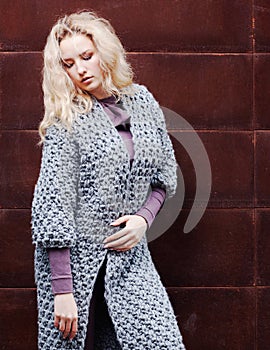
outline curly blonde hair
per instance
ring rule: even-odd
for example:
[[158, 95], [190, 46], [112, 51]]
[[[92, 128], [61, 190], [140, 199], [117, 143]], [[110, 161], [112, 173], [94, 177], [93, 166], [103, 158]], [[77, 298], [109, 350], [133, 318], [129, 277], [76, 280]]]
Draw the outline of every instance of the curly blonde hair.
[[59, 19], [52, 29], [48, 37], [44, 50], [44, 54], [43, 81], [42, 85], [44, 96], [44, 103], [45, 111], [43, 120], [40, 122], [38, 130], [41, 139], [37, 145], [41, 145], [44, 141], [47, 128], [51, 125], [63, 125], [70, 131], [75, 116], [80, 113], [85, 113], [91, 110], [93, 102], [90, 94], [75, 86], [65, 70], [61, 59], [60, 48], [60, 43], [65, 37], [80, 34], [88, 36], [92, 41], [99, 55], [100, 61], [100, 66], [103, 72], [104, 78], [102, 83], [104, 91], [113, 95], [120, 99], [123, 88], [131, 86], [133, 81], [133, 71], [126, 59], [126, 53], [111, 24], [105, 19], [97, 16], [95, 12], [84, 11], [67, 15]]

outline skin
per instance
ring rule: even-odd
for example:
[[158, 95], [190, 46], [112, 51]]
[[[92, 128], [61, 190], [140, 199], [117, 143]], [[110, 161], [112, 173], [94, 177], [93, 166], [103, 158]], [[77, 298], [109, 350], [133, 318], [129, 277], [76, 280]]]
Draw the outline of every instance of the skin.
[[[60, 46], [60, 52], [64, 67], [67, 73], [75, 85], [97, 97], [95, 98], [101, 99], [109, 96], [102, 87], [103, 75], [100, 65], [100, 60], [99, 55], [91, 39], [85, 35], [77, 34], [78, 35], [68, 36], [61, 41]], [[87, 77], [88, 79], [84, 81]]]
[[[77, 34], [71, 37], [67, 37], [62, 40], [60, 44], [60, 50], [64, 68], [74, 84], [83, 90], [87, 91], [98, 99], [101, 99], [109, 96], [102, 87], [103, 73], [100, 66], [100, 60], [99, 55], [91, 39], [85, 35]], [[103, 241], [105, 249], [109, 249], [119, 251], [126, 251], [134, 247], [141, 240], [147, 229], [147, 222], [142, 216], [136, 215], [125, 215], [110, 223], [115, 226], [125, 223], [125, 227], [107, 238]], [[75, 337], [78, 330], [78, 312], [73, 293], [55, 294], [54, 303], [54, 326], [58, 328], [63, 334], [64, 339], [68, 337], [72, 340]]]

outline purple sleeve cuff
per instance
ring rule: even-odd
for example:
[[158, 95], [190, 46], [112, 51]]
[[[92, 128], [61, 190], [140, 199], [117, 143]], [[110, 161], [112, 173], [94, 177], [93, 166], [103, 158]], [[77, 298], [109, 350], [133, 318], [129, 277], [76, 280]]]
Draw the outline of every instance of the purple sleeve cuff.
[[73, 293], [73, 287], [72, 278], [60, 278], [62, 279], [52, 280], [51, 282], [52, 290], [54, 295], [59, 294]]
[[142, 208], [141, 208], [136, 212], [136, 216], [137, 215], [143, 216], [146, 221], [148, 226], [148, 230], [150, 228], [157, 214], [158, 214], [162, 207], [164, 203], [166, 195], [166, 193], [165, 189], [158, 187], [152, 187], [152, 190]]
[[47, 248], [49, 259], [51, 271], [51, 283], [53, 294], [73, 293], [73, 284], [71, 271], [70, 260], [70, 248]]

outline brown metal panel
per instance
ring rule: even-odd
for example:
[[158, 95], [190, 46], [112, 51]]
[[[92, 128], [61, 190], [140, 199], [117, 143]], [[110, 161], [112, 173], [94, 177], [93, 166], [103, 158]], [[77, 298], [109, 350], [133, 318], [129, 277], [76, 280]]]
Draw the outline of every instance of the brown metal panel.
[[255, 73], [254, 71], [255, 77], [254, 87], [255, 93], [255, 102], [254, 100], [255, 107], [256, 129], [270, 129], [270, 120], [269, 116], [270, 112], [269, 94], [270, 88], [270, 56], [268, 55], [261, 54], [255, 56], [254, 61], [255, 59]]
[[0, 92], [1, 96], [0, 107], [0, 129], [36, 129], [43, 116], [43, 100], [41, 90], [41, 53], [0, 53]]
[[270, 286], [270, 266], [269, 262], [270, 250], [270, 237], [269, 233], [270, 217], [270, 208], [256, 210], [256, 215], [255, 220], [256, 218], [257, 236], [257, 284], [264, 286]]
[[138, 82], [146, 84], [163, 106], [171, 109], [186, 119], [194, 128], [203, 129], [214, 129], [235, 130], [252, 128], [252, 55], [203, 55], [159, 54], [135, 54], [129, 56], [129, 60], [133, 64]]
[[30, 227], [30, 210], [2, 210], [0, 212], [0, 238], [1, 242], [0, 249], [0, 264], [1, 268], [0, 273], [0, 287], [35, 287], [34, 280], [34, 267], [33, 263], [34, 259], [34, 246], [32, 245]]
[[255, 48], [256, 52], [270, 52], [270, 4], [268, 0], [254, 0], [254, 15], [255, 37]]
[[[209, 131], [205, 132], [197, 132], [204, 146], [208, 156], [211, 168], [212, 178], [212, 187], [208, 207], [211, 208], [229, 208], [233, 207], [242, 208], [253, 207], [253, 193], [254, 189], [253, 166], [254, 159], [253, 152], [253, 133], [248, 131], [244, 132], [230, 132]], [[181, 139], [181, 131], [170, 131], [179, 166], [181, 168], [185, 182], [185, 198], [184, 207], [187, 208], [191, 206], [193, 202], [196, 189], [196, 176], [192, 160], [187, 152], [178, 140]], [[190, 131], [185, 131], [186, 135], [193, 135]], [[198, 149], [198, 157], [200, 156]]]
[[258, 288], [258, 305], [257, 328], [257, 349], [260, 350], [269, 350], [270, 338], [270, 325], [269, 321], [270, 317], [270, 288], [268, 287], [266, 288]]
[[37, 350], [37, 322], [36, 299], [36, 289], [18, 289], [14, 288], [10, 289], [1, 288], [0, 291], [0, 303], [1, 307], [0, 320], [0, 343], [1, 349], [16, 350]]
[[183, 336], [187, 349], [194, 350], [202, 350], [206, 349], [221, 350], [255, 350], [255, 327], [254, 316], [256, 309], [255, 303], [256, 299], [256, 288], [169, 288], [169, 294], [176, 313], [180, 329], [182, 330]]
[[270, 203], [270, 189], [269, 185], [270, 169], [270, 156], [269, 158], [270, 150], [270, 131], [257, 131], [256, 134], [255, 152], [256, 152], [255, 176], [255, 180], [256, 192], [255, 191], [256, 206], [263, 206], [269, 207]]
[[168, 231], [156, 240], [150, 243], [150, 248], [158, 270], [166, 286], [170, 287], [185, 286], [199, 287], [208, 286], [252, 286], [255, 280], [254, 273], [254, 227], [252, 210], [238, 209], [226, 209], [220, 210], [207, 209], [203, 217], [197, 226], [190, 232], [186, 234], [183, 233], [183, 228], [188, 211], [181, 212], [178, 218]]
[[40, 157], [41, 149], [35, 145], [38, 141], [37, 132], [31, 131], [2, 131], [0, 135], [0, 162], [2, 169], [0, 176], [0, 208], [29, 208], [31, 204], [34, 186], [38, 176], [40, 163]]
[[250, 52], [252, 48], [251, 26], [252, 0], [202, 1], [198, 0], [190, 1], [171, 0], [163, 1], [150, 0], [146, 1], [142, 0], [115, 1], [106, 0], [102, 1], [94, 0], [90, 2], [86, 0], [77, 0], [70, 2], [59, 0], [38, 1], [29, 3], [17, 0], [12, 2], [2, 2], [1, 7], [0, 27], [2, 50], [31, 50], [42, 50], [50, 28], [57, 18], [61, 15], [84, 9], [97, 11], [100, 15], [110, 20], [126, 47], [130, 51], [172, 51], [195, 52]]

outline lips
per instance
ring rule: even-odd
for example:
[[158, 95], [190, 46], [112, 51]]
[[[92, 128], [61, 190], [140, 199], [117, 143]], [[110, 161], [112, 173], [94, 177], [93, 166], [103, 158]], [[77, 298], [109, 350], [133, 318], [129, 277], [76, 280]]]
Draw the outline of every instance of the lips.
[[82, 83], [86, 83], [90, 82], [90, 80], [94, 77], [92, 76], [88, 77], [84, 77], [81, 81]]

